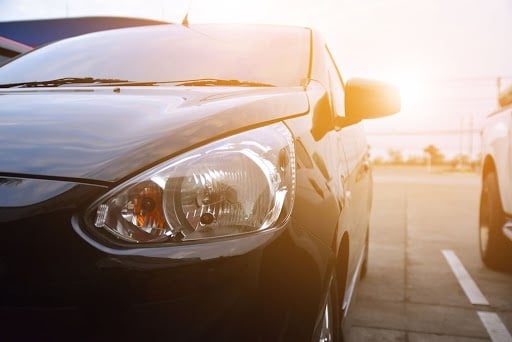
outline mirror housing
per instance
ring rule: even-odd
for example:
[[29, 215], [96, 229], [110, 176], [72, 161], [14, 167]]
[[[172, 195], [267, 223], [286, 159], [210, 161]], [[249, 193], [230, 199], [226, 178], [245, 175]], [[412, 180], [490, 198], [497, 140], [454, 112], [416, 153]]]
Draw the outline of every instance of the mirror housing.
[[357, 123], [364, 119], [370, 119], [388, 116], [396, 113], [401, 110], [401, 102], [398, 88], [390, 84], [373, 80], [357, 78], [348, 80], [345, 86], [345, 117], [339, 117], [342, 128], [343, 127]]

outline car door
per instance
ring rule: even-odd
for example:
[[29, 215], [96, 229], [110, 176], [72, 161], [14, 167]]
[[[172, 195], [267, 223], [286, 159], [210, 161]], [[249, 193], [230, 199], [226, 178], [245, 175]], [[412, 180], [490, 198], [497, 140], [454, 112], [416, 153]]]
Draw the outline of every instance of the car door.
[[[359, 251], [364, 251], [364, 245], [366, 240], [371, 204], [371, 179], [370, 166], [368, 158], [368, 148], [362, 124], [359, 123], [336, 130], [336, 143], [340, 154], [339, 162], [343, 164], [338, 166], [343, 190], [343, 205], [341, 223], [344, 230], [348, 231], [350, 247], [348, 278], [351, 280], [362, 255]], [[343, 80], [330, 52], [326, 45], [325, 50], [326, 55], [332, 110], [339, 116], [344, 116], [344, 91]]]

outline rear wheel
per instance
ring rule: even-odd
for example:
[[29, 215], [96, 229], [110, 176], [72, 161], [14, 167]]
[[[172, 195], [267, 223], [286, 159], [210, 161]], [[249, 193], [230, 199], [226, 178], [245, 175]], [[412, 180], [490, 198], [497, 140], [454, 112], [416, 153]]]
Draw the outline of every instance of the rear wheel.
[[512, 244], [502, 232], [502, 228], [506, 221], [506, 217], [502, 207], [497, 178], [495, 172], [490, 172], [485, 176], [482, 188], [480, 207], [479, 232], [480, 251], [483, 262], [491, 268], [499, 270], [510, 268], [508, 264], [512, 255]]

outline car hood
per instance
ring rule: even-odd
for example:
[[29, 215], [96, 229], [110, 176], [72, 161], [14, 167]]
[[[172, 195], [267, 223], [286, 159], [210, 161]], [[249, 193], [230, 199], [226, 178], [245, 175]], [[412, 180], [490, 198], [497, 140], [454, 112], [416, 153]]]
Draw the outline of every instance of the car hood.
[[308, 112], [308, 101], [304, 89], [300, 87], [283, 88], [273, 87], [257, 88], [235, 87], [78, 87], [72, 88], [38, 89], [9, 89], [0, 91], [0, 174], [80, 181], [117, 182], [161, 161], [187, 150], [210, 141], [242, 130]]

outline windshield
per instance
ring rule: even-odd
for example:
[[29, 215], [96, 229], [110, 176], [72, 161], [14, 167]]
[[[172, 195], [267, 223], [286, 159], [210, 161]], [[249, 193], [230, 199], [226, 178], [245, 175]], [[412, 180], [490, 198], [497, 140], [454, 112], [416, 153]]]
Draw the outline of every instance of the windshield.
[[[36, 50], [7, 64], [0, 68], [0, 84], [14, 84], [26, 82], [45, 82], [49, 80], [71, 79], [124, 80], [131, 82], [167, 82], [208, 79], [219, 80], [237, 80], [241, 82], [281, 86], [289, 86], [300, 85], [301, 80], [307, 77], [309, 62], [309, 31], [303, 28], [263, 26], [237, 26], [205, 25], [189, 28], [177, 25], [161, 25], [117, 30], [95, 33], [64, 40]], [[237, 85], [236, 81], [225, 85]]]

